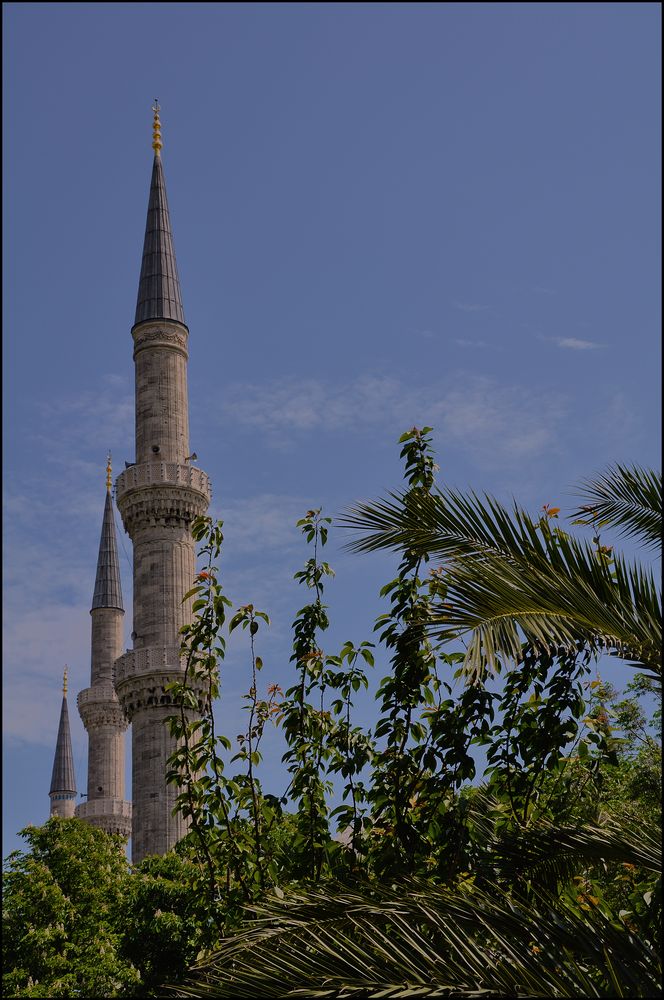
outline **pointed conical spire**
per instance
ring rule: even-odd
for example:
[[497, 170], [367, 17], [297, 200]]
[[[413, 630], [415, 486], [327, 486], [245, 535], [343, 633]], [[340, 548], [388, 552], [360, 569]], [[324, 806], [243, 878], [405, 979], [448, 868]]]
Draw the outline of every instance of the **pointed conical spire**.
[[75, 796], [76, 788], [71, 737], [68, 712], [67, 697], [67, 671], [65, 667], [63, 689], [63, 696], [50, 791], [49, 795], [60, 794]]
[[111, 457], [109, 452], [107, 468], [107, 489], [100, 542], [93, 600], [91, 610], [108, 607], [123, 610], [119, 565], [111, 489]]
[[153, 165], [135, 320], [135, 325], [147, 320], [160, 319], [170, 319], [185, 324], [181, 295], [170, 222], [164, 175], [160, 153], [162, 146], [158, 104], [155, 100], [153, 130], [153, 148], [155, 153]]

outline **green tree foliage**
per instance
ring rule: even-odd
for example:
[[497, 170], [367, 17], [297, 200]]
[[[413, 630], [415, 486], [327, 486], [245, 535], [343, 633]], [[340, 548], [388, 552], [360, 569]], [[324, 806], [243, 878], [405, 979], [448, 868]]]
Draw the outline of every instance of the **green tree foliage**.
[[118, 923], [121, 935], [120, 953], [140, 974], [139, 984], [135, 988], [128, 987], [122, 995], [139, 996], [160, 996], [160, 984], [167, 980], [174, 984], [181, 980], [186, 969], [196, 961], [200, 953], [218, 941], [218, 931], [207, 906], [202, 905], [198, 890], [199, 869], [194, 862], [173, 851], [162, 857], [148, 857], [132, 872], [126, 882], [118, 913]]
[[299, 611], [293, 625], [294, 642], [291, 662], [295, 665], [297, 682], [286, 691], [280, 707], [281, 722], [288, 747], [283, 758], [291, 778], [287, 793], [296, 803], [298, 822], [292, 849], [297, 860], [295, 870], [301, 875], [315, 879], [320, 877], [330, 846], [327, 799], [331, 787], [326, 775], [330, 755], [329, 738], [332, 726], [330, 715], [325, 709], [326, 678], [324, 653], [320, 647], [319, 635], [328, 628], [327, 608], [322, 601], [325, 578], [335, 575], [328, 563], [319, 559], [319, 549], [326, 544], [330, 519], [322, 517], [320, 509], [308, 511], [298, 524], [309, 543], [313, 543], [313, 554], [294, 578], [311, 592], [313, 599]]
[[43, 827], [29, 827], [22, 832], [29, 849], [12, 853], [6, 860], [3, 881], [3, 995], [11, 997], [86, 997], [157, 996], [164, 978], [177, 984], [202, 951], [218, 941], [218, 932], [197, 889], [198, 866], [175, 852], [145, 859], [137, 868], [131, 869], [126, 858], [124, 841], [78, 820], [53, 817]]
[[29, 845], [29, 852], [12, 852], [6, 862], [3, 883], [3, 991], [7, 997], [53, 997], [62, 996], [117, 997], [140, 980], [137, 970], [122, 954], [122, 929], [118, 913], [129, 884], [129, 871], [122, 841], [75, 819], [53, 818], [42, 827], [29, 827], [21, 833]]

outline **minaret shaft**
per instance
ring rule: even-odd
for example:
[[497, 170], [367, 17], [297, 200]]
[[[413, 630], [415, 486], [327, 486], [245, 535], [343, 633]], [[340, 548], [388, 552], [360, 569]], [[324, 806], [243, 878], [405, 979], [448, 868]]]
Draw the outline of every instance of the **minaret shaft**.
[[141, 464], [157, 461], [184, 464], [189, 454], [189, 430], [187, 384], [187, 353], [165, 347], [138, 350], [135, 355], [136, 369], [136, 463]]
[[124, 612], [114, 608], [99, 608], [91, 611], [91, 682], [92, 686], [103, 685], [113, 685], [114, 675], [114, 661], [123, 653], [123, 624]]
[[[170, 735], [165, 719], [175, 712], [172, 704], [161, 706], [155, 704], [137, 711], [132, 719], [132, 777], [134, 822], [132, 833], [132, 860], [136, 864], [149, 855], [161, 855], [172, 849], [179, 840], [186, 835], [190, 823], [179, 814], [172, 815], [180, 789], [173, 785], [167, 785], [165, 778], [168, 758], [176, 750], [176, 743]], [[177, 678], [169, 673], [168, 682]]]
[[92, 630], [91, 686], [79, 694], [79, 711], [88, 732], [88, 772], [87, 793], [88, 803], [98, 799], [123, 800], [125, 795], [125, 756], [124, 735], [128, 724], [123, 713], [113, 686], [114, 661], [123, 653], [123, 612], [113, 608], [97, 608], [91, 612]]
[[135, 637], [134, 648], [138, 649], [158, 645], [176, 646], [180, 643], [179, 629], [190, 620], [190, 601], [186, 607], [182, 604], [183, 595], [192, 587], [195, 573], [195, 554], [188, 526], [175, 526], [149, 525], [135, 529], [133, 537], [134, 563], [134, 625]]
[[125, 762], [124, 730], [120, 729], [114, 720], [110, 719], [107, 724], [103, 724], [103, 719], [98, 719], [93, 729], [89, 730], [88, 761], [88, 804], [99, 799], [124, 800], [125, 792], [125, 782], [124, 778]]

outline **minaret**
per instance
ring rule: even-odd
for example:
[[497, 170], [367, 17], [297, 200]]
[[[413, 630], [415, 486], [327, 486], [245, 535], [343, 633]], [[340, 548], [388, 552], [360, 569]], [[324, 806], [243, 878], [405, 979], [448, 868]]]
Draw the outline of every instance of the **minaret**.
[[190, 465], [187, 385], [188, 329], [185, 324], [162, 166], [159, 107], [155, 102], [153, 132], [154, 156], [135, 320], [132, 332], [134, 345], [136, 461], [116, 478], [116, 501], [133, 544], [133, 648], [116, 661], [115, 688], [132, 726], [132, 858], [135, 864], [148, 855], [166, 853], [186, 832], [188, 823], [172, 813], [178, 788], [166, 784], [167, 759], [177, 747], [163, 719], [175, 713], [167, 686], [182, 677], [179, 628], [191, 619], [191, 602], [182, 603], [183, 595], [192, 587], [195, 573], [195, 549], [189, 526], [193, 518], [206, 512], [211, 495], [207, 474]]
[[67, 669], [65, 666], [63, 680], [63, 696], [50, 790], [50, 815], [70, 818], [74, 817], [76, 794], [76, 787], [67, 700]]
[[88, 734], [88, 766], [87, 801], [76, 807], [76, 816], [107, 832], [129, 837], [131, 830], [131, 803], [125, 800], [125, 755], [124, 736], [128, 723], [114, 688], [114, 662], [123, 652], [123, 608], [112, 496], [112, 478], [111, 457], [109, 453], [106, 471], [106, 494], [91, 615], [91, 686], [80, 692], [77, 698], [79, 713]]

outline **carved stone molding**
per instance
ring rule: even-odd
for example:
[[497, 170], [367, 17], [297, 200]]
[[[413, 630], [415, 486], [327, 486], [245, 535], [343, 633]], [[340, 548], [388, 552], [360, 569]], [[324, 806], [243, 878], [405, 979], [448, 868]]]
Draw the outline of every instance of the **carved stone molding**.
[[100, 684], [85, 689], [78, 694], [77, 703], [80, 716], [86, 729], [102, 725], [111, 725], [122, 731], [126, 730], [128, 723], [113, 686], [109, 684]]
[[142, 325], [132, 331], [134, 342], [134, 359], [141, 350], [157, 347], [174, 350], [183, 355], [188, 360], [188, 352], [187, 347], [188, 335], [185, 330], [179, 327], [168, 327], [161, 324], [153, 326]]
[[206, 513], [209, 503], [209, 498], [195, 490], [178, 487], [171, 487], [167, 489], [159, 489], [152, 486], [135, 490], [118, 498], [118, 506], [125, 529], [131, 536], [136, 529], [154, 526], [179, 529], [190, 524], [193, 519]]
[[109, 703], [107, 704], [88, 704], [79, 709], [79, 713], [86, 731], [97, 728], [101, 726], [111, 726], [120, 731], [125, 731], [128, 725], [128, 721], [120, 704], [116, 703], [115, 705]]

